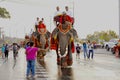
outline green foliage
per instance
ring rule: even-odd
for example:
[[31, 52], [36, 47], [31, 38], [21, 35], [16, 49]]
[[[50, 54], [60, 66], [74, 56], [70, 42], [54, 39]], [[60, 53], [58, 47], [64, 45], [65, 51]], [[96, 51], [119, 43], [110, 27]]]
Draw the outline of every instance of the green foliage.
[[10, 14], [9, 13], [5, 8], [0, 7], [0, 18], [10, 18]]
[[104, 31], [98, 32], [94, 32], [94, 34], [91, 34], [87, 35], [86, 39], [91, 41], [95, 41], [98, 42], [100, 40], [105, 41], [109, 41], [109, 40], [114, 38], [118, 38], [118, 36], [115, 31], [110, 30], [108, 31]]

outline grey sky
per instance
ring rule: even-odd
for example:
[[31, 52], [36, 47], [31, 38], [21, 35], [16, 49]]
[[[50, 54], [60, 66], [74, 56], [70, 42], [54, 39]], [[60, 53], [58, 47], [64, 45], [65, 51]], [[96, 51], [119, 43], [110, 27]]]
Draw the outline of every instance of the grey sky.
[[11, 15], [11, 19], [4, 20], [6, 19], [0, 19], [0, 27], [4, 27], [5, 34], [9, 36], [16, 37], [24, 37], [25, 33], [29, 33], [31, 28], [34, 29], [34, 25], [36, 20], [36, 17], [44, 18], [45, 19], [45, 23], [47, 27], [48, 30], [50, 30], [50, 20], [51, 22], [51, 31], [56, 27], [53, 25], [53, 21], [52, 21], [56, 6], [60, 6], [61, 11], [62, 11], [66, 10], [63, 8], [67, 5], [69, 6], [71, 11], [73, 12], [73, 3], [74, 1], [74, 6], [75, 24], [75, 28], [77, 31], [80, 38], [85, 38], [87, 34], [91, 34], [96, 31], [100, 31], [105, 30], [105, 31], [110, 30], [114, 30], [118, 35], [118, 28], [119, 30], [118, 21], [118, 0], [7, 0], [0, 3], [0, 6], [3, 7], [7, 8]]

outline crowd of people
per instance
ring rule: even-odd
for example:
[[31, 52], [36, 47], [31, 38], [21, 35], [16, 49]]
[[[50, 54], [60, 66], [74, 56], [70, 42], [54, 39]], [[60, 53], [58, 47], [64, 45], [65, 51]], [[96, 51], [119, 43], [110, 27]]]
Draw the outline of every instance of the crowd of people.
[[10, 45], [6, 43], [7, 44], [3, 44], [1, 48], [2, 55], [2, 59], [7, 59], [8, 61], [9, 51], [12, 50], [13, 52], [13, 57], [15, 61], [18, 53], [19, 48], [20, 50], [20, 46], [16, 43], [12, 43], [14, 44]]
[[83, 48], [84, 59], [93, 59], [94, 57], [94, 44], [88, 40], [88, 42], [85, 42], [85, 40], [82, 44], [82, 46], [81, 46], [78, 44], [77, 43], [76, 50], [76, 59], [80, 59], [80, 53], [82, 50]]

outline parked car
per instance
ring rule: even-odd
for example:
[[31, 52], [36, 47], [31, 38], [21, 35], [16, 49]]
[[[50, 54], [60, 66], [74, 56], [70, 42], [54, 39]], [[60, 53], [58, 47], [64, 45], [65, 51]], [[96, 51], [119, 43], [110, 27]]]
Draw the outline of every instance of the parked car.
[[104, 42], [104, 45], [108, 52], [109, 50], [113, 51], [114, 46], [116, 46], [116, 44], [117, 44], [119, 39], [112, 39], [108, 42]]
[[112, 42], [113, 44], [110, 48], [112, 53], [114, 54], [117, 47], [117, 46], [119, 39], [112, 39], [108, 42]]

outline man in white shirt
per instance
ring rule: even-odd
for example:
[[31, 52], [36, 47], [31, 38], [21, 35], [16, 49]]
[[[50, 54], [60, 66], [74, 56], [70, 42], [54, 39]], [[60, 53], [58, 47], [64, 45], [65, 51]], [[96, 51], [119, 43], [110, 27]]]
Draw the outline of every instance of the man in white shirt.
[[65, 13], [69, 16], [71, 17], [73, 23], [72, 24], [73, 26], [74, 22], [74, 17], [72, 13], [69, 9], [68, 6], [65, 6]]
[[70, 12], [68, 6], [65, 6], [65, 10], [66, 14], [70, 16], [71, 17], [73, 17], [71, 10]]
[[37, 21], [35, 23], [35, 29], [37, 32], [37, 27], [38, 27], [40, 19], [39, 21], [39, 17], [37, 17]]
[[61, 15], [62, 13], [60, 10], [59, 6], [57, 6], [56, 9], [57, 10], [54, 15], [55, 16]]
[[57, 6], [56, 9], [57, 10], [54, 15], [54, 23], [56, 27], [57, 25], [58, 23], [59, 25], [59, 19], [61, 14], [62, 16], [62, 12], [60, 10], [59, 6]]
[[92, 44], [89, 40], [88, 42], [88, 47], [89, 53], [88, 51], [89, 55], [88, 53], [88, 59], [90, 59], [90, 56], [92, 60], [94, 56], [94, 47], [93, 42]]

